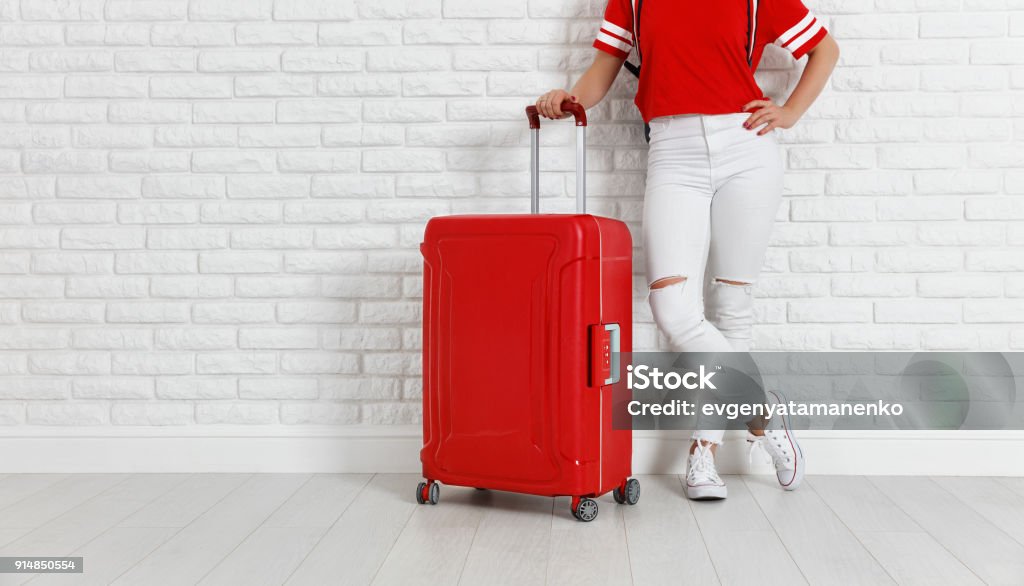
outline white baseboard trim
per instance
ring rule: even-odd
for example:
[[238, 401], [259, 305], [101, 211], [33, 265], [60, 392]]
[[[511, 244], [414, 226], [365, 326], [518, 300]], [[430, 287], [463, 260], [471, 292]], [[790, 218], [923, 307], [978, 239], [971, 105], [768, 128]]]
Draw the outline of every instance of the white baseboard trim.
[[[419, 473], [420, 426], [343, 427], [280, 427], [268, 428], [209, 427], [200, 429], [142, 428], [20, 428], [0, 430], [0, 473], [226, 472], [297, 473]], [[947, 475], [1024, 476], [1024, 431], [840, 432], [806, 431], [797, 433], [808, 461], [808, 474], [867, 475]], [[684, 451], [689, 442], [689, 433], [639, 431], [634, 434], [634, 472], [638, 474], [679, 473], [684, 472]], [[740, 435], [728, 437], [720, 450], [719, 468], [722, 473], [769, 472], [767, 465], [755, 457], [753, 468], [747, 465], [746, 444]]]

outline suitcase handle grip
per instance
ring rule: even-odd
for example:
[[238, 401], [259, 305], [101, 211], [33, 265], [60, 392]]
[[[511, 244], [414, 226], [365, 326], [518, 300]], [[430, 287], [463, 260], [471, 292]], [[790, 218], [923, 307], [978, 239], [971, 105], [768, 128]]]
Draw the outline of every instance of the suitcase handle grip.
[[[572, 114], [575, 120], [576, 126], [587, 126], [588, 122], [585, 108], [579, 103], [566, 100], [560, 105], [563, 112]], [[539, 112], [536, 106], [532, 105], [526, 108], [527, 117], [531, 129], [540, 129], [540, 117]]]
[[[573, 114], [577, 131], [576, 148], [576, 180], [576, 210], [578, 214], [586, 214], [586, 143], [587, 115], [584, 107], [577, 102], [565, 101], [561, 106], [562, 110]], [[531, 131], [531, 214], [539, 214], [540, 192], [540, 143], [539, 139], [540, 123], [540, 117], [536, 106], [531, 105], [525, 108]]]

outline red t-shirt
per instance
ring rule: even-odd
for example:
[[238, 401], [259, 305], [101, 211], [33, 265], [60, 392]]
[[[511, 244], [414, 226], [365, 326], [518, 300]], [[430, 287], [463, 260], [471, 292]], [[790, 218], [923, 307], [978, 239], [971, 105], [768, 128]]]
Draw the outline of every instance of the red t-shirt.
[[634, 48], [634, 32], [638, 31], [642, 70], [635, 102], [645, 121], [661, 116], [685, 114], [718, 114], [739, 112], [746, 103], [764, 96], [753, 76], [766, 44], [782, 46], [798, 59], [819, 43], [828, 33], [818, 19], [798, 0], [723, 0], [719, 2], [684, 2], [665, 0], [644, 0], [639, 22], [634, 19], [637, 0], [609, 0], [601, 28], [593, 47], [625, 60]]

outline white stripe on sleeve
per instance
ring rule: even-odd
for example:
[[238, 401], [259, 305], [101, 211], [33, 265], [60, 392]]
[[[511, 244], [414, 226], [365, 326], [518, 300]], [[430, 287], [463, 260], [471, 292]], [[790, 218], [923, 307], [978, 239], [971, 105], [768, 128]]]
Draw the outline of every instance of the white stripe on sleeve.
[[786, 47], [790, 52], [795, 53], [808, 41], [816, 35], [822, 28], [822, 24], [816, 20], [812, 26], [808, 28], [806, 32], [794, 40]]
[[610, 35], [604, 31], [600, 31], [597, 37], [597, 40], [609, 45], [626, 53], [629, 53], [632, 46], [619, 39]]
[[808, 12], [808, 14], [799, 22], [784, 33], [773, 43], [777, 45], [784, 45], [796, 36], [816, 19], [812, 13]]
[[[639, 25], [638, 21], [637, 4], [637, 0], [632, 0], [632, 6], [633, 22], [632, 31], [637, 31]], [[631, 36], [630, 38], [635, 44], [636, 39]]]
[[758, 8], [758, 0], [752, 0], [752, 12], [750, 20], [751, 27], [747, 59], [751, 61], [754, 50], [755, 50], [758, 18], [757, 14]]
[[621, 37], [631, 44], [633, 40], [633, 35], [628, 31], [606, 20], [602, 24], [601, 28], [610, 33]]

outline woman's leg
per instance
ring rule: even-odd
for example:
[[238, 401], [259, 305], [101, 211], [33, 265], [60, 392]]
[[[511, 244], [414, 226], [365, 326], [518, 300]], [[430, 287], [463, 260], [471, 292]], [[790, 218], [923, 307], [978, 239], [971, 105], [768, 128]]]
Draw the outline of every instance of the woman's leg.
[[[736, 141], [720, 159], [716, 169], [721, 175], [711, 207], [711, 235], [707, 262], [705, 303], [707, 316], [738, 351], [746, 351], [750, 348], [753, 319], [753, 302], [752, 291], [763, 262], [782, 192], [782, 160], [773, 136], [758, 137], [734, 132]], [[806, 468], [802, 452], [792, 433], [786, 418], [775, 418], [765, 427], [763, 421], [747, 422], [751, 429], [748, 440], [753, 448], [759, 446], [770, 456], [780, 485], [787, 490], [793, 490], [800, 485]], [[735, 399], [746, 403], [763, 402], [777, 404], [785, 402], [777, 392], [769, 391], [765, 397], [760, 385], [735, 384], [731, 390], [738, 395]]]
[[[650, 172], [644, 210], [644, 246], [646, 255], [650, 305], [654, 319], [673, 351], [711, 353], [732, 351], [730, 343], [717, 328], [706, 320], [704, 315], [703, 282], [711, 230], [711, 211], [712, 191], [693, 185], [651, 183]], [[696, 430], [687, 461], [685, 492], [690, 499], [721, 499], [727, 497], [727, 488], [715, 469], [714, 456], [716, 446], [722, 441], [724, 430]]]
[[[643, 242], [646, 255], [646, 269], [650, 291], [649, 299], [654, 320], [675, 352], [721, 352], [732, 350], [729, 341], [704, 317], [703, 282], [711, 230], [711, 204], [714, 191], [711, 180], [711, 165], [702, 121], [699, 116], [653, 120], [643, 223]], [[726, 498], [726, 487], [714, 469], [714, 446], [722, 440], [722, 432], [711, 431], [688, 457], [686, 495], [691, 498]]]
[[[705, 314], [736, 352], [748, 352], [751, 346], [753, 321], [753, 290], [761, 269], [782, 195], [783, 167], [781, 154], [773, 135], [760, 137], [740, 127], [715, 134], [723, 146], [715, 171], [716, 191], [710, 208], [710, 235], [704, 285], [704, 302]], [[750, 394], [759, 387], [740, 373], [735, 373], [736, 380], [722, 400], [748, 403], [758, 401]], [[720, 430], [697, 430], [694, 439], [721, 438], [724, 432]]]
[[728, 161], [718, 171], [726, 176], [719, 184], [711, 206], [710, 220], [711, 232], [706, 273], [705, 308], [707, 317], [729, 342], [734, 351], [748, 351], [752, 341], [753, 311], [753, 290], [762, 266], [781, 198], [783, 177], [781, 155], [773, 136], [767, 135], [744, 145], [742, 158]]
[[707, 352], [730, 351], [732, 346], [719, 330], [704, 318], [703, 273], [706, 261], [711, 217], [711, 198], [709, 194], [675, 186], [649, 188], [645, 201], [644, 236], [648, 268], [649, 300], [654, 319], [674, 352]]
[[731, 351], [731, 345], [717, 329], [704, 318], [703, 279], [711, 233], [712, 196], [714, 192], [711, 180], [711, 163], [708, 153], [701, 119], [697, 115], [651, 120], [651, 137], [643, 220], [643, 243], [646, 256], [646, 271], [650, 293], [649, 299], [654, 320], [674, 352], [708, 352]]
[[[738, 116], [712, 117], [697, 116], [653, 121], [643, 232], [652, 315], [674, 351], [711, 353], [749, 350], [753, 318], [751, 288], [761, 265], [781, 193], [781, 159], [774, 137], [759, 137], [744, 130]], [[687, 495], [691, 498], [725, 498], [726, 490], [714, 467], [714, 447], [723, 440], [723, 425], [702, 425], [694, 434], [687, 468]], [[723, 239], [732, 243], [723, 246]]]
[[[654, 320], [674, 352], [727, 352], [732, 350], [731, 344], [719, 330], [705, 318], [703, 292], [705, 270], [712, 231], [711, 226], [713, 187], [711, 180], [711, 162], [708, 155], [702, 122], [698, 116], [652, 121], [652, 135], [643, 223], [643, 236], [649, 290], [649, 300]], [[711, 430], [700, 434], [703, 441], [713, 444], [721, 443], [723, 431]]]

